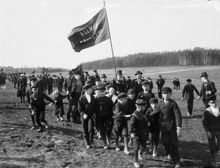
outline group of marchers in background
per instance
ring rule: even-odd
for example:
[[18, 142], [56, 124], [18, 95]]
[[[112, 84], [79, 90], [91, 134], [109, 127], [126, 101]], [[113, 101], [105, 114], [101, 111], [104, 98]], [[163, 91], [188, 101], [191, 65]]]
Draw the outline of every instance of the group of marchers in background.
[[[21, 98], [21, 103], [25, 103], [26, 99], [30, 109], [31, 118], [33, 125], [32, 129], [41, 132], [47, 130], [49, 125], [45, 118], [45, 108], [48, 101], [55, 104], [54, 116], [55, 114], [58, 122], [64, 122], [64, 104], [63, 100], [67, 98], [68, 106], [68, 110], [66, 114], [66, 122], [81, 123], [87, 148], [94, 148], [94, 135], [96, 134], [98, 138], [102, 139], [104, 150], [108, 150], [112, 141], [115, 142], [115, 150], [120, 152], [120, 140], [123, 140], [124, 154], [130, 154], [129, 149], [132, 145], [134, 154], [134, 165], [136, 168], [140, 167], [140, 162], [143, 158], [143, 152], [148, 148], [153, 157], [158, 157], [157, 148], [160, 139], [165, 149], [167, 159], [173, 163], [175, 168], [180, 168], [180, 159], [178, 143], [178, 139], [181, 135], [182, 119], [181, 112], [176, 101], [171, 98], [172, 94], [172, 87], [164, 87], [165, 79], [160, 75], [156, 82], [158, 92], [156, 97], [152, 90], [154, 86], [151, 78], [144, 79], [142, 72], [138, 70], [135, 74], [136, 79], [126, 78], [123, 75], [122, 70], [118, 70], [114, 79], [108, 80], [106, 74], [99, 75], [96, 69], [91, 76], [88, 72], [78, 71], [69, 71], [67, 78], [64, 78], [61, 73], [57, 77], [49, 74], [32, 75], [27, 77], [24, 73], [9, 75], [8, 79], [14, 83], [14, 88], [17, 88], [17, 96]], [[202, 72], [200, 76], [202, 83], [200, 93], [192, 83], [191, 79], [186, 80], [187, 84], [183, 87], [182, 94], [182, 100], [187, 99], [188, 109], [187, 116], [192, 117], [193, 108], [194, 92], [198, 95], [198, 99], [202, 98], [205, 108], [203, 115], [203, 125], [207, 134], [211, 156], [210, 161], [212, 167], [218, 167], [218, 158], [220, 142], [220, 113], [219, 108], [216, 102], [216, 92], [215, 83], [209, 80], [207, 72]], [[173, 90], [180, 90], [180, 85], [179, 79], [175, 78], [173, 82]], [[1, 85], [5, 85], [6, 76], [3, 70], [0, 71]]]

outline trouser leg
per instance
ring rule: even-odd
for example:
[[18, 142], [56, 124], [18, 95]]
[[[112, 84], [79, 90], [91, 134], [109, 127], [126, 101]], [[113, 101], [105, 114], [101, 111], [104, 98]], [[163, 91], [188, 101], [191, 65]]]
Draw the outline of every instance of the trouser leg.
[[89, 119], [88, 118], [86, 119], [82, 119], [82, 124], [84, 133], [83, 131], [84, 134], [84, 137], [88, 146], [90, 146], [89, 134], [88, 127], [88, 123]]
[[40, 120], [41, 111], [36, 111], [36, 122], [38, 126], [42, 128], [43, 127]]
[[176, 129], [173, 129], [170, 133], [170, 137], [169, 135], [170, 140], [171, 154], [170, 152], [171, 156], [171, 157], [174, 162], [175, 163], [179, 163], [180, 161], [179, 150], [178, 139]]
[[48, 125], [48, 123], [45, 118], [45, 108], [41, 110], [41, 117], [40, 118], [41, 122], [46, 123], [44, 124]]
[[68, 109], [67, 116], [67, 120], [70, 121], [70, 118], [72, 114], [72, 99], [69, 99], [68, 104]]
[[169, 133], [167, 132], [162, 132], [161, 136], [161, 140], [164, 147], [165, 147], [166, 155], [170, 154], [171, 153], [170, 146], [170, 140]]
[[215, 135], [213, 131], [209, 132], [212, 133], [206, 138], [208, 138], [208, 142], [210, 151], [211, 157], [214, 158], [214, 154], [216, 153], [217, 145], [215, 139]]
[[189, 114], [192, 115], [193, 107], [193, 98], [189, 98], [187, 101], [187, 106]]
[[140, 137], [139, 136], [135, 136], [133, 139], [133, 143], [134, 155], [134, 162], [138, 162], [138, 152], [140, 148]]

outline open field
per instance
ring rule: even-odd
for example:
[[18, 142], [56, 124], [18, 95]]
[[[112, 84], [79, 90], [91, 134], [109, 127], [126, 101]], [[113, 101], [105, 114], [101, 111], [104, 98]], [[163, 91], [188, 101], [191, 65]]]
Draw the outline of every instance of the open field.
[[[53, 113], [53, 107], [47, 107], [46, 118], [51, 126], [47, 132], [39, 133], [31, 130], [31, 123], [27, 104], [20, 104], [19, 100], [16, 96], [16, 90], [13, 88], [11, 83], [7, 83], [7, 88], [4, 90], [0, 89], [0, 168], [10, 168], [14, 167], [21, 168], [31, 167], [40, 168], [71, 168], [80, 167], [91, 168], [96, 167], [105, 168], [103, 167], [112, 168], [123, 168], [133, 167], [132, 154], [128, 156], [121, 151], [117, 153], [114, 149], [114, 140], [112, 140], [112, 147], [109, 151], [102, 148], [102, 141], [95, 139], [95, 148], [87, 150], [83, 138], [81, 125], [66, 122], [58, 123]], [[194, 117], [190, 118], [186, 117], [186, 102], [181, 102], [181, 95], [183, 86], [187, 78], [191, 78], [196, 87], [200, 90], [201, 82], [199, 77], [202, 71], [207, 71], [211, 80], [215, 82], [217, 90], [220, 91], [220, 67], [217, 66], [213, 67], [168, 67], [132, 68], [122, 69], [125, 76], [130, 75], [133, 79], [136, 70], [143, 70], [145, 78], [149, 76], [153, 78], [154, 84], [158, 74], [162, 74], [166, 81], [166, 86], [173, 86], [172, 83], [173, 78], [178, 77], [181, 83], [181, 90], [173, 92], [173, 97], [179, 104], [183, 117], [182, 135], [180, 139], [180, 150], [182, 167], [191, 168], [203, 168], [207, 163], [209, 159], [209, 153], [206, 136], [201, 121], [204, 108], [202, 101], [195, 100], [194, 105]], [[172, 167], [164, 155], [164, 150], [162, 145], [159, 145], [158, 157], [154, 159], [148, 153], [144, 155], [144, 161], [141, 162], [143, 167], [160, 168], [168, 168]], [[108, 76], [114, 76], [114, 70], [98, 70], [99, 74], [105, 73]], [[156, 85], [155, 83], [153, 92], [156, 92]], [[67, 111], [67, 105], [65, 105], [65, 111]]]

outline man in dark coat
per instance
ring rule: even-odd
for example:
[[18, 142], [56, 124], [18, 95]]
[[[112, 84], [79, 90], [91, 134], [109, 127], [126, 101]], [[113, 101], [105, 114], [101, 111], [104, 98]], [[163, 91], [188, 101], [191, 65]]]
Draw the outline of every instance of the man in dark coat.
[[207, 72], [202, 72], [200, 76], [201, 79], [203, 83], [202, 84], [201, 90], [200, 91], [200, 95], [198, 96], [198, 100], [201, 96], [202, 98], [202, 99], [206, 108], [209, 107], [207, 99], [209, 99], [207, 98], [216, 94], [217, 90], [215, 86], [215, 83], [211, 81], [208, 79], [208, 75]]
[[0, 86], [5, 85], [6, 81], [6, 76], [7, 76], [3, 69], [1, 69], [0, 72]]
[[63, 77], [61, 72], [57, 79], [58, 90], [62, 92], [64, 82], [64, 78]]
[[160, 76], [159, 74], [159, 77], [156, 82], [158, 89], [158, 98], [161, 99], [162, 97], [162, 89], [165, 83], [164, 77], [163, 79], [161, 74]]
[[144, 74], [140, 71], [138, 71], [135, 73], [136, 79], [133, 80], [133, 90], [134, 90], [136, 94], [136, 98], [140, 92], [143, 91], [142, 86], [142, 82], [144, 81], [142, 77], [142, 74]]
[[187, 114], [188, 116], [192, 116], [193, 106], [194, 94], [194, 90], [199, 97], [199, 92], [196, 88], [192, 83], [192, 80], [190, 79], [185, 80], [187, 81], [187, 83], [184, 87], [182, 93], [182, 100], [187, 99], [187, 106], [188, 110]]
[[117, 95], [122, 92], [127, 92], [126, 84], [126, 80], [123, 75], [122, 72], [122, 70], [118, 70], [116, 75], [116, 79], [113, 80], [113, 85], [116, 91], [116, 93]]
[[67, 94], [69, 98], [69, 108], [67, 114], [67, 120], [70, 121], [70, 116], [72, 115], [73, 122], [78, 123], [76, 122], [80, 122], [80, 117], [78, 109], [78, 101], [81, 95], [83, 85], [81, 80], [81, 76], [80, 72], [75, 72], [74, 77], [71, 79], [70, 80], [67, 89]]
[[92, 86], [90, 85], [85, 85], [83, 88], [83, 89], [85, 92], [85, 94], [80, 97], [78, 104], [78, 109], [81, 115], [83, 128], [84, 132], [84, 136], [87, 144], [87, 148], [91, 148], [93, 144], [94, 132], [94, 121], [95, 107], [96, 109], [95, 102], [96, 104], [94, 96], [91, 94], [93, 93]]
[[17, 91], [17, 97], [20, 97], [21, 101], [21, 103], [25, 103], [25, 98], [26, 92], [27, 82], [26, 78], [25, 78], [23, 73], [21, 73], [19, 79], [18, 78]]
[[51, 74], [48, 74], [47, 79], [48, 95], [49, 94], [51, 94], [53, 90], [53, 82], [54, 84], [53, 79], [50, 75]]

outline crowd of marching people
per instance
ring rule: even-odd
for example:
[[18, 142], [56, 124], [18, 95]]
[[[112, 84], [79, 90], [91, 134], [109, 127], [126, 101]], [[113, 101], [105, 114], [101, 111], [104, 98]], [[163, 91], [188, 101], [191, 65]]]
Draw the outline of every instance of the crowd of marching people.
[[[105, 74], [99, 75], [96, 69], [91, 76], [87, 71], [83, 73], [70, 71], [65, 79], [61, 74], [54, 80], [50, 74], [34, 75], [26, 77], [25, 73], [21, 73], [18, 78], [11, 81], [16, 81], [17, 95], [21, 99], [21, 103], [25, 102], [25, 97], [27, 97], [27, 102], [29, 103], [31, 118], [33, 125], [32, 129], [41, 132], [48, 128], [49, 125], [45, 118], [45, 109], [46, 105], [45, 100], [49, 101], [55, 105], [55, 110], [54, 114], [61, 123], [64, 119], [64, 108], [63, 99], [68, 99], [68, 110], [66, 114], [66, 122], [81, 123], [87, 148], [94, 148], [94, 139], [95, 133], [101, 139], [105, 150], [109, 149], [113, 139], [115, 143], [115, 150], [120, 151], [120, 143], [123, 139], [123, 150], [125, 154], [130, 154], [129, 146], [133, 146], [134, 160], [134, 165], [136, 168], [140, 167], [139, 161], [143, 159], [143, 152], [146, 151], [146, 146], [149, 145], [149, 150], [153, 157], [158, 156], [157, 149], [160, 140], [162, 143], [166, 152], [167, 159], [173, 162], [175, 168], [180, 168], [180, 157], [178, 143], [178, 138], [181, 134], [182, 121], [182, 117], [180, 109], [176, 101], [172, 99], [172, 89], [169, 87], [164, 87], [165, 83], [165, 79], [160, 74], [156, 82], [158, 93], [156, 97], [152, 90], [154, 86], [151, 78], [144, 79], [140, 70], [135, 73], [136, 79], [126, 78], [122, 75], [122, 70], [118, 70], [115, 78], [110, 81]], [[202, 87], [200, 93], [192, 83], [192, 79], [187, 79], [187, 84], [183, 87], [182, 96], [182, 100], [187, 99], [187, 114], [189, 117], [193, 115], [193, 109], [194, 91], [198, 95], [198, 99], [202, 98], [205, 108], [203, 123], [208, 138], [212, 165], [216, 166], [216, 156], [218, 152], [220, 144], [220, 115], [219, 108], [216, 102], [216, 92], [215, 83], [209, 80], [207, 72], [203, 72], [200, 77], [202, 81]], [[173, 80], [174, 90], [180, 89], [180, 83], [178, 78]], [[58, 87], [53, 91], [54, 86]]]

